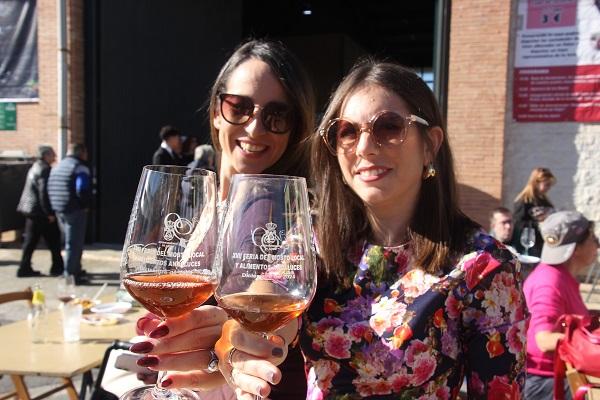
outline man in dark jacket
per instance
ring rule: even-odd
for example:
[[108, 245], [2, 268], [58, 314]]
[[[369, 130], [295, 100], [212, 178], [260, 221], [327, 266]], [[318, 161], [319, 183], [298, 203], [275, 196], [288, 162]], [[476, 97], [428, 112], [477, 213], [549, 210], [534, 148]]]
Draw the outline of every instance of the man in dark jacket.
[[74, 275], [77, 284], [86, 283], [85, 273], [81, 267], [81, 259], [84, 243], [86, 226], [87, 210], [90, 206], [92, 194], [90, 169], [85, 164], [88, 157], [87, 148], [82, 144], [75, 144], [70, 147], [68, 155], [51, 171], [48, 183], [48, 192], [51, 204], [63, 227], [65, 236], [66, 266], [68, 274]]
[[51, 146], [40, 146], [38, 150], [40, 159], [35, 162], [29, 170], [17, 210], [26, 217], [21, 263], [17, 271], [17, 277], [24, 277], [41, 276], [40, 272], [33, 269], [31, 265], [31, 257], [42, 235], [52, 255], [52, 264], [50, 270], [51, 275], [56, 276], [63, 273], [64, 266], [61, 254], [60, 231], [48, 197], [47, 184], [52, 164], [56, 159], [56, 155]]
[[185, 163], [181, 154], [182, 150], [182, 143], [181, 134], [179, 130], [171, 126], [162, 126], [159, 135], [162, 142], [158, 150], [153, 154], [152, 163], [155, 165], [184, 165]]

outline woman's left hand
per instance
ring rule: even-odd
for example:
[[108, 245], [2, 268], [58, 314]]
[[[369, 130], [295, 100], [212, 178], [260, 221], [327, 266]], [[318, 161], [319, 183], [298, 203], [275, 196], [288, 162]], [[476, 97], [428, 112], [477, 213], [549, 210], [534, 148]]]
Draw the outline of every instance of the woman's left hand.
[[283, 362], [287, 355], [287, 345], [281, 336], [275, 335], [265, 338], [247, 330], [234, 320], [229, 320], [224, 324], [222, 334], [215, 346], [215, 351], [219, 359], [219, 367], [228, 384], [235, 392], [238, 399], [254, 400], [256, 394], [264, 398], [268, 396], [271, 390], [270, 385], [279, 383], [281, 379], [281, 371], [276, 367]]
[[211, 372], [208, 368], [214, 354], [212, 350], [221, 333], [223, 323], [227, 320], [227, 315], [220, 307], [212, 306], [202, 306], [189, 313], [177, 318], [169, 318], [163, 321], [152, 315], [148, 315], [138, 320], [137, 327], [147, 336], [146, 340], [135, 344], [129, 349], [133, 352], [147, 355], [138, 361], [138, 365], [145, 366], [153, 370], [182, 371], [168, 373], [160, 383], [160, 387], [171, 388], [184, 387], [205, 390], [210, 390], [225, 383], [223, 377], [219, 371]]

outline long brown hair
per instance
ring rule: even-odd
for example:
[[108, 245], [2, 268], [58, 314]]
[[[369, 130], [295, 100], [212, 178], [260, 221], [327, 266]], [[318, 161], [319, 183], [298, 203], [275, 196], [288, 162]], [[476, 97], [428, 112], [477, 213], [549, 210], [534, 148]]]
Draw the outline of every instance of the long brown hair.
[[[311, 137], [311, 175], [317, 196], [316, 209], [318, 218], [316, 227], [321, 257], [325, 266], [326, 275], [341, 282], [346, 280], [346, 251], [371, 234], [364, 203], [344, 182], [337, 158], [329, 152], [317, 133]], [[464, 247], [468, 230], [477, 226], [459, 210], [452, 153], [446, 135], [433, 162], [437, 172], [436, 176], [423, 181], [416, 209], [409, 228], [416, 265], [430, 273], [437, 273], [447, 266], [453, 253], [461, 251]], [[427, 85], [412, 71], [397, 64], [366, 60], [355, 66], [332, 95], [319, 128], [324, 128], [328, 121], [339, 116], [345, 100], [356, 91], [367, 86], [379, 86], [397, 95], [407, 103], [410, 112], [427, 120], [431, 126], [439, 126], [445, 133], [445, 125], [433, 94]], [[417, 124], [422, 138], [430, 144], [426, 128]]]
[[248, 41], [240, 45], [225, 63], [215, 81], [211, 90], [209, 106], [209, 119], [213, 144], [218, 152], [222, 150], [218, 136], [218, 131], [213, 124], [213, 117], [218, 110], [218, 95], [225, 91], [227, 83], [234, 70], [243, 63], [252, 58], [260, 60], [269, 65], [272, 72], [282, 86], [292, 106], [295, 119], [286, 150], [276, 163], [263, 172], [267, 173], [306, 176], [307, 162], [306, 157], [306, 140], [314, 130], [315, 120], [315, 106], [314, 93], [307, 74], [298, 60], [282, 43], [257, 39]]
[[532, 170], [527, 183], [520, 193], [515, 197], [515, 202], [522, 201], [525, 203], [533, 203], [535, 204], [541, 201], [546, 202], [551, 204], [549, 200], [545, 194], [538, 191], [537, 186], [538, 182], [549, 180], [553, 186], [556, 182], [556, 179], [549, 169], [542, 167], [537, 167]]

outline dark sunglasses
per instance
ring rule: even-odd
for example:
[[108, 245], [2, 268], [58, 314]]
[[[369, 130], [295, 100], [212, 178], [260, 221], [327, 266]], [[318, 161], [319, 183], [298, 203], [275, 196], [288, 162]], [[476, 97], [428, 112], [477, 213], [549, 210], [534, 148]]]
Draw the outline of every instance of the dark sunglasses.
[[422, 118], [412, 114], [406, 117], [400, 115], [391, 111], [381, 111], [373, 116], [363, 127], [356, 123], [343, 118], [338, 118], [330, 120], [323, 129], [321, 129], [320, 134], [329, 150], [334, 156], [340, 153], [344, 154], [354, 152], [362, 131], [366, 132], [372, 135], [373, 139], [380, 147], [386, 145], [400, 145], [405, 139], [407, 134], [408, 126], [415, 123], [419, 123], [425, 126], [429, 126], [428, 122]]
[[294, 121], [291, 108], [288, 104], [281, 102], [270, 102], [263, 106], [257, 105], [250, 97], [239, 95], [222, 93], [218, 95], [220, 102], [220, 111], [223, 118], [229, 123], [235, 125], [243, 125], [255, 117], [257, 111], [260, 110], [260, 115], [261, 121], [266, 130], [272, 133], [279, 134], [283, 134], [287, 133], [292, 129]]

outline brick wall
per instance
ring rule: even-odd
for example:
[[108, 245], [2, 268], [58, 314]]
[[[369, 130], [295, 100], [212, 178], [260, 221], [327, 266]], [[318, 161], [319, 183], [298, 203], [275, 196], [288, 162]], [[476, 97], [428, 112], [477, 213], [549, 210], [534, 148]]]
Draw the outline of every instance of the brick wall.
[[448, 134], [455, 157], [455, 164], [460, 185], [461, 205], [464, 211], [479, 222], [487, 226], [487, 216], [490, 210], [501, 202], [502, 194], [502, 177], [503, 169], [505, 116], [507, 89], [507, 72], [509, 49], [511, 7], [514, 1], [482, 0], [457, 0], [452, 2], [451, 21], [448, 100]]
[[[0, 131], [0, 150], [21, 150], [30, 155], [36, 155], [37, 146], [42, 143], [51, 145], [58, 151], [58, 130], [59, 124], [57, 115], [58, 109], [58, 72], [57, 68], [58, 46], [57, 0], [38, 0], [37, 5], [38, 32], [39, 103], [17, 103], [17, 131]], [[73, 141], [70, 132], [83, 133], [84, 112], [83, 28], [83, 0], [71, 0], [67, 2], [69, 65], [68, 113], [69, 135], [69, 142]]]

